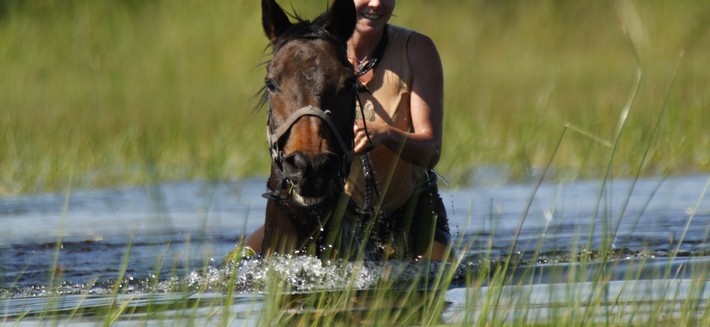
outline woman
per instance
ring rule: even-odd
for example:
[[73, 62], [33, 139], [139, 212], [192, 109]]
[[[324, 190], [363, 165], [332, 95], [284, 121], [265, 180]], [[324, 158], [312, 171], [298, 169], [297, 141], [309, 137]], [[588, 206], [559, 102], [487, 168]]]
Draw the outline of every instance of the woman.
[[[432, 40], [417, 32], [388, 24], [395, 6], [395, 0], [354, 0], [357, 13], [356, 29], [348, 43], [348, 56], [362, 84], [360, 93], [359, 116], [354, 127], [355, 137], [355, 151], [364, 161], [354, 161], [345, 189], [358, 206], [367, 212], [376, 213], [386, 227], [378, 230], [387, 256], [441, 260], [447, 258], [451, 245], [451, 239], [446, 212], [436, 186], [436, 177], [432, 170], [440, 158], [442, 138], [443, 104], [443, 72], [438, 52]], [[263, 230], [263, 226], [248, 237], [245, 243], [259, 253]], [[371, 171], [372, 180], [364, 180]]]
[[[408, 257], [419, 257], [440, 260], [446, 257], [451, 240], [445, 208], [438, 194], [435, 175], [431, 170], [437, 163], [441, 154], [443, 110], [443, 75], [440, 57], [433, 41], [426, 36], [416, 32], [388, 24], [395, 8], [395, 0], [354, 0], [357, 13], [357, 24], [353, 35], [348, 42], [348, 56], [364, 87], [360, 94], [361, 113], [355, 127], [355, 151], [359, 154], [366, 153], [372, 167], [379, 197], [375, 202], [393, 224], [393, 249], [400, 252], [405, 251]], [[360, 206], [368, 202], [366, 185], [361, 164], [356, 161], [345, 189]]]

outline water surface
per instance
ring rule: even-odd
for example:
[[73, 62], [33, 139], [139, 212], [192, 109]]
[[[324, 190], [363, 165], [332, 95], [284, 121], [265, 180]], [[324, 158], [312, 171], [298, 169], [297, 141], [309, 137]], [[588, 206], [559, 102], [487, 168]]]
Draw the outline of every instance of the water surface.
[[[261, 196], [266, 187], [261, 179], [219, 183], [199, 182], [168, 183], [154, 186], [93, 190], [0, 198], [0, 316], [10, 319], [26, 313], [47, 310], [47, 297], [60, 294], [62, 300], [54, 309], [104, 305], [117, 282], [140, 305], [140, 296], [151, 301], [171, 301], [180, 296], [175, 291], [190, 285], [209, 283], [223, 284], [225, 271], [219, 268], [222, 258], [248, 233], [262, 224], [265, 201]], [[542, 184], [538, 189], [531, 183], [476, 186], [453, 189], [443, 186], [441, 192], [448, 212], [457, 252], [462, 259], [460, 279], [455, 281], [446, 296], [451, 305], [442, 319], [449, 322], [472, 318], [461, 311], [467, 295], [479, 291], [468, 287], [463, 276], [485, 264], [501, 262], [512, 252], [520, 276], [511, 280], [511, 287], [519, 291], [522, 283], [533, 300], [535, 294], [557, 292], [554, 284], [568, 282], [569, 272], [577, 270], [580, 256], [591, 261], [585, 268], [592, 277], [600, 270], [613, 281], [627, 281], [631, 272], [638, 283], [675, 279], [680, 282], [667, 287], [681, 290], [691, 288], [690, 281], [710, 271], [709, 243], [710, 223], [710, 202], [705, 194], [710, 176], [696, 175], [663, 179], [619, 180], [606, 183], [587, 181]], [[256, 282], [267, 277], [266, 271], [277, 271], [292, 282], [294, 291], [334, 290], [351, 277], [352, 267], [347, 263], [324, 264], [313, 258], [282, 258], [281, 262], [268, 265], [258, 260], [244, 261], [238, 269], [238, 296], [233, 305], [250, 312], [258, 312], [260, 291]], [[368, 288], [380, 278], [382, 267], [372, 263], [355, 278], [358, 287]], [[402, 278], [411, 278], [433, 267], [401, 263]], [[613, 264], [604, 264], [599, 256], [611, 255]], [[255, 316], [247, 315], [236, 321], [252, 323]], [[580, 290], [589, 289], [585, 281], [578, 281]], [[701, 300], [706, 306], [707, 294], [700, 292]], [[637, 298], [646, 297], [648, 293], [640, 292]]]

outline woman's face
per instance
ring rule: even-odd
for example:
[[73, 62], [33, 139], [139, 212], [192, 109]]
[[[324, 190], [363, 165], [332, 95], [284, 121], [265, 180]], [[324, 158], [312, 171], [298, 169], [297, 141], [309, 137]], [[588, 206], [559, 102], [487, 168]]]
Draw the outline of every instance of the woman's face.
[[385, 26], [391, 17], [395, 6], [395, 0], [354, 0], [357, 14], [357, 25], [356, 30], [360, 32], [364, 32], [381, 29]]

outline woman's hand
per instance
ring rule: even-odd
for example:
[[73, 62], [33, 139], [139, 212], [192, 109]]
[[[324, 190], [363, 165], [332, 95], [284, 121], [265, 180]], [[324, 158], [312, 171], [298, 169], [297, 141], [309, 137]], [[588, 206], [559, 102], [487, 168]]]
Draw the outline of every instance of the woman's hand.
[[[369, 122], [366, 124], [367, 130], [364, 123], [358, 120], [354, 126], [354, 152], [357, 154], [361, 154], [369, 151], [376, 146], [384, 143], [390, 133], [391, 127], [385, 124], [378, 122]], [[369, 139], [367, 138], [369, 133]]]

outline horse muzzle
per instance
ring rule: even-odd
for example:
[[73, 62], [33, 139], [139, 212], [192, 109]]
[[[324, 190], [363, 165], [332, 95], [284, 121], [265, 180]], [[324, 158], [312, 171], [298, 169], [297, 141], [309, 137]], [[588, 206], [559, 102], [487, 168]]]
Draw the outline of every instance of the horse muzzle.
[[294, 203], [301, 206], [311, 207], [327, 202], [339, 193], [343, 177], [341, 174], [342, 159], [337, 155], [331, 152], [324, 152], [311, 154], [302, 152], [295, 152], [284, 157], [283, 166], [283, 173], [285, 178], [288, 182], [289, 192]]

